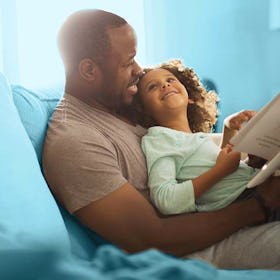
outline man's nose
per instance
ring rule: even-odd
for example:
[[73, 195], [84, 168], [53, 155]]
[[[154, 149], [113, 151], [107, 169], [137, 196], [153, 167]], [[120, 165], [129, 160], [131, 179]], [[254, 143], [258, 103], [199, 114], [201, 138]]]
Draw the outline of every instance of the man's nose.
[[142, 69], [136, 61], [135, 61], [134, 65], [133, 74], [140, 77], [142, 75], [143, 71]]

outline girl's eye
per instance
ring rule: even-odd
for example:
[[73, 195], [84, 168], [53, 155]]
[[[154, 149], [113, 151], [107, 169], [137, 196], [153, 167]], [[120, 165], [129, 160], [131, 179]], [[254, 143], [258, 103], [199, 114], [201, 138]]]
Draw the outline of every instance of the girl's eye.
[[155, 89], [156, 87], [156, 85], [154, 84], [152, 84], [148, 86], [148, 89], [149, 91]]
[[171, 77], [167, 79], [167, 82], [174, 82], [175, 80], [175, 78]]

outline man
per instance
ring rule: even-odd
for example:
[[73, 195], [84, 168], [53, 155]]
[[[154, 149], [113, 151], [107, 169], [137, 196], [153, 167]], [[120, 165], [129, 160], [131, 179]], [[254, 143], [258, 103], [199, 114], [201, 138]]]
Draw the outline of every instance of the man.
[[[84, 224], [108, 240], [129, 252], [141, 251], [153, 247], [173, 255], [200, 258], [221, 268], [257, 268], [280, 269], [280, 223], [276, 222], [240, 230], [245, 227], [263, 223], [269, 212], [280, 207], [280, 195], [279, 180], [273, 179], [272, 187], [260, 186], [258, 190], [259, 196], [233, 204], [219, 211], [208, 213], [197, 213], [163, 217], [159, 215], [149, 202], [147, 191], [147, 174], [144, 157], [140, 145], [141, 136], [145, 133], [145, 129], [132, 123], [125, 113], [137, 91], [137, 82], [142, 70], [135, 61], [136, 49], [136, 39], [133, 28], [123, 19], [114, 14], [99, 10], [86, 10], [77, 12], [70, 16], [63, 25], [59, 34], [59, 45], [66, 72], [65, 95], [52, 118], [44, 145], [43, 160], [44, 172], [49, 185], [57, 199]], [[262, 249], [263, 255], [257, 254]]]

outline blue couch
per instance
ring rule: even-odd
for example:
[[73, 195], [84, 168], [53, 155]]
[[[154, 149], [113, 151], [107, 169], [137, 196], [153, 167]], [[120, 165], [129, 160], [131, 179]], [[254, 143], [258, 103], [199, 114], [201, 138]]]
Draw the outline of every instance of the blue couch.
[[280, 279], [280, 272], [266, 271], [235, 271], [219, 270], [205, 263], [195, 260], [183, 260], [152, 250], [130, 255], [126, 254], [111, 244], [105, 242], [92, 232], [82, 226], [56, 203], [45, 181], [40, 168], [42, 146], [49, 118], [62, 95], [63, 89], [54, 89], [30, 91], [20, 86], [10, 85], [6, 78], [0, 73], [0, 129], [1, 133], [0, 156], [1, 163], [0, 174], [0, 279], [6, 280], [11, 279], [57, 279], [61, 280], [74, 279], [80, 280], [87, 279], [246, 279]]

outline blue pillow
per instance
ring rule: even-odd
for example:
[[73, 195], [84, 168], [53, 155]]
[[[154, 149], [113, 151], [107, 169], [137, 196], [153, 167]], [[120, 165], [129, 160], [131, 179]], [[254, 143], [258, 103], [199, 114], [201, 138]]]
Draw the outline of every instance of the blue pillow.
[[32, 143], [36, 152], [40, 165], [41, 163], [41, 158], [43, 142], [44, 140], [48, 122], [52, 114], [54, 109], [59, 101], [63, 93], [63, 88], [59, 88], [44, 90], [40, 90], [32, 91], [21, 86], [16, 85], [12, 85], [11, 88], [12, 88], [13, 98], [21, 119]]

